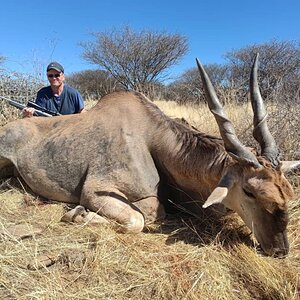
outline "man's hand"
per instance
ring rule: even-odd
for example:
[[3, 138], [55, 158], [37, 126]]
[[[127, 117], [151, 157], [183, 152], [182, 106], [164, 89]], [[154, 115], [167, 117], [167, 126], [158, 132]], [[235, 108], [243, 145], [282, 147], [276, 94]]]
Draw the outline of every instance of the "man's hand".
[[23, 116], [24, 118], [27, 117], [32, 117], [35, 111], [35, 109], [30, 107], [25, 107], [22, 111]]

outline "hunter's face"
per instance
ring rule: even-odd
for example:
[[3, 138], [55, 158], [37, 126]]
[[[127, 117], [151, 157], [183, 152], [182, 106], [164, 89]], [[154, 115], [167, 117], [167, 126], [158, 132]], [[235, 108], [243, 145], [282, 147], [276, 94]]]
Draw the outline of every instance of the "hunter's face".
[[50, 70], [47, 72], [47, 76], [51, 86], [59, 86], [63, 83], [65, 78], [64, 73], [59, 72], [55, 70]]

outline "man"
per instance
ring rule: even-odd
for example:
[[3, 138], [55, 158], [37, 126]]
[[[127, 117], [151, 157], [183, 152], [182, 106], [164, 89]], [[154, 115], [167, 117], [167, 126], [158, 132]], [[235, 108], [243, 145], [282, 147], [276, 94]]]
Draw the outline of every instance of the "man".
[[[50, 86], [45, 87], [38, 91], [36, 99], [36, 104], [47, 109], [48, 110], [59, 113], [63, 115], [81, 113], [85, 111], [84, 107], [84, 103], [82, 97], [78, 91], [65, 83], [64, 68], [57, 62], [51, 62], [47, 67], [47, 75], [50, 85]], [[23, 117], [32, 117], [34, 113], [35, 109], [30, 107], [23, 108]]]

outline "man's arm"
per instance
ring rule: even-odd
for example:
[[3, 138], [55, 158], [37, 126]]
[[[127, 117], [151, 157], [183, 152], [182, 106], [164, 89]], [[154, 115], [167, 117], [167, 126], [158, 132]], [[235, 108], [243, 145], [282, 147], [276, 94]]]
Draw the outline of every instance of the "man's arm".
[[[36, 108], [30, 107], [25, 107], [22, 111], [22, 112], [23, 117], [32, 117], [34, 115], [35, 109]], [[38, 91], [36, 97], [35, 104], [36, 102], [39, 106], [44, 107], [43, 103], [41, 103], [41, 91], [44, 89], [42, 89]]]

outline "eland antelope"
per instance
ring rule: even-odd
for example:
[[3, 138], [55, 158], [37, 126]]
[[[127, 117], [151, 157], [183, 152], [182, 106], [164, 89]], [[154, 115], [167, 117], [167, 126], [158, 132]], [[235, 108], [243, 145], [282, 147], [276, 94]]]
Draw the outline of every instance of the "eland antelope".
[[88, 113], [49, 118], [33, 117], [12, 122], [0, 128], [0, 168], [14, 166], [22, 178], [35, 193], [49, 199], [79, 205], [64, 216], [62, 220], [107, 222], [111, 220], [115, 221], [124, 232], [141, 232], [145, 223], [164, 217], [165, 213], [160, 191], [170, 184], [182, 190], [205, 208], [220, 202], [238, 214], [252, 231], [265, 252], [270, 255], [282, 256], [288, 254], [287, 227], [287, 201], [293, 197], [292, 187], [284, 176], [284, 172], [299, 165], [300, 161], [286, 162], [279, 162], [279, 152], [266, 124], [266, 113], [257, 83], [257, 58], [251, 73], [251, 94], [254, 117], [254, 136], [261, 145], [261, 155], [255, 155], [238, 140], [232, 124], [225, 114], [207, 74], [197, 59], [197, 63], [203, 82], [208, 105], [218, 124], [222, 139], [205, 134], [168, 117], [143, 95], [136, 92], [115, 92], [104, 97]]

